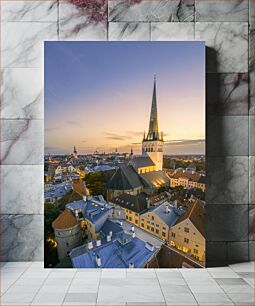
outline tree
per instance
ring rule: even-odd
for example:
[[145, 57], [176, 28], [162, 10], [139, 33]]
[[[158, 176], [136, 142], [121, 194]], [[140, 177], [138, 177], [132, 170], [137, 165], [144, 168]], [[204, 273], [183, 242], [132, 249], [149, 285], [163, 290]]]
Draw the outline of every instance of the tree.
[[44, 206], [44, 229], [45, 235], [53, 232], [52, 223], [59, 215], [61, 211], [60, 211], [58, 207], [57, 207], [53, 204], [49, 203], [46, 203]]

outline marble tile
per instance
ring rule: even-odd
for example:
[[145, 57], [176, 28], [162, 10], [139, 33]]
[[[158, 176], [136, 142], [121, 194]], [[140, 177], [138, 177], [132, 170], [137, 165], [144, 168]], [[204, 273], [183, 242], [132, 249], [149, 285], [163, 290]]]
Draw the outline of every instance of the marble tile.
[[218, 0], [203, 1], [205, 0], [196, 0], [196, 21], [204, 21], [208, 22], [211, 21], [232, 21], [230, 22], [237, 21], [248, 21], [248, 0], [240, 0], [222, 1], [220, 4]]
[[249, 19], [250, 21], [254, 21], [254, 0], [249, 0]]
[[43, 213], [43, 165], [21, 165], [1, 165], [0, 168], [2, 180], [1, 181], [1, 214], [39, 214]]
[[183, 22], [177, 23], [164, 22], [161, 22], [157, 23], [151, 23], [151, 40], [172, 40], [177, 41], [194, 40], [195, 35], [195, 31], [194, 24], [192, 23], [187, 23]]
[[107, 40], [107, 1], [103, 0], [104, 1], [95, 1], [93, 5], [90, 1], [74, 1], [70, 2], [62, 1], [59, 2], [59, 40]]
[[1, 164], [17, 165], [20, 164], [28, 165], [37, 164], [43, 164], [43, 120], [10, 120], [3, 119], [1, 122], [1, 148], [2, 152], [1, 159]]
[[217, 72], [228, 73], [233, 72], [237, 73], [242, 72], [248, 72], [248, 23], [234, 22], [235, 23], [225, 22], [207, 22], [205, 23], [201, 22], [197, 22], [195, 28], [195, 40], [205, 40], [207, 48], [207, 72]]
[[39, 22], [9, 22], [7, 23], [2, 23], [2, 35], [1, 40], [3, 48], [2, 51], [2, 68], [10, 67], [14, 68], [21, 67], [43, 67], [43, 40], [57, 40], [57, 23]]
[[192, 293], [181, 293], [183, 294], [170, 293], [166, 291], [165, 293], [164, 291], [164, 296], [167, 305], [198, 305], [198, 304]]
[[206, 123], [206, 152], [207, 156], [243, 156], [248, 155], [248, 146], [249, 148], [248, 139], [248, 126], [249, 116], [208, 116]]
[[207, 241], [238, 242], [242, 241], [247, 242], [248, 240], [248, 205], [226, 205], [222, 204], [221, 206], [217, 205], [208, 205], [206, 208], [206, 237]]
[[150, 27], [149, 23], [145, 23], [117, 22], [111, 22], [109, 23], [108, 34], [108, 39], [111, 40], [136, 40], [134, 41], [141, 40], [146, 41], [150, 40]]
[[179, 22], [190, 22], [194, 21], [194, 0], [170, 0], [172, 1], [164, 0], [140, 0], [136, 1], [128, 0], [108, 0], [108, 17], [109, 21], [119, 21], [132, 22], [136, 21], [138, 22], [154, 21], [156, 22], [163, 21], [170, 22], [168, 21]]
[[10, 1], [11, 0], [2, 0], [1, 3], [1, 8], [2, 22], [18, 21], [27, 22], [39, 21], [57, 22], [58, 14], [58, 0], [37, 1], [17, 0], [19, 1], [14, 0]]
[[75, 305], [78, 303], [80, 303], [82, 305], [92, 305], [96, 303], [97, 293], [67, 293], [67, 294], [64, 301], [64, 305], [68, 303], [70, 303], [70, 305]]
[[229, 293], [228, 295], [229, 297], [233, 302], [236, 306], [246, 306], [250, 305], [253, 306], [254, 304], [254, 293]]
[[238, 263], [229, 265], [230, 268], [234, 271], [238, 273], [243, 272], [254, 272], [254, 262], [240, 262], [242, 263]]
[[248, 73], [207, 73], [206, 76], [206, 105], [207, 115], [221, 115], [225, 116], [230, 115], [248, 115]]
[[216, 242], [218, 241], [212, 242], [206, 241], [206, 267], [214, 267], [222, 265], [227, 262], [227, 243], [225, 242]]
[[249, 240], [253, 240], [253, 241], [255, 240], [254, 237], [254, 217], [255, 219], [254, 212], [254, 204], [250, 204], [252, 205], [249, 205], [249, 230], [248, 228], [249, 232]]
[[253, 115], [254, 115], [254, 22], [253, 22], [249, 24], [249, 98], [250, 96], [249, 102], [249, 106], [250, 114]]
[[254, 136], [255, 138], [254, 133], [254, 116], [250, 116], [248, 117], [249, 119], [249, 155], [254, 156]]
[[248, 204], [248, 191], [247, 193], [249, 183], [248, 178], [248, 157], [242, 156], [233, 156], [231, 157], [207, 157], [206, 167], [207, 169], [207, 187], [206, 198], [207, 208], [211, 204]]
[[2, 99], [1, 118], [8, 119], [43, 119], [43, 73], [42, 69], [38, 68], [7, 68], [2, 70], [2, 78], [1, 95]]
[[216, 267], [214, 268], [207, 268], [208, 272], [212, 275], [213, 278], [222, 279], [229, 278], [233, 279], [234, 278], [240, 278], [240, 276], [230, 268], [228, 267]]
[[255, 204], [254, 199], [254, 156], [250, 156], [249, 159], [249, 204], [253, 205]]
[[238, 242], [229, 242], [227, 243], [228, 259], [228, 263], [233, 263], [237, 262], [248, 261], [249, 259], [249, 242], [242, 242], [236, 241]]
[[249, 259], [250, 261], [254, 261], [254, 247], [255, 249], [254, 245], [254, 241], [249, 241]]
[[1, 222], [2, 252], [2, 260], [7, 261], [20, 261], [43, 260], [43, 215], [1, 215], [0, 218]]
[[208, 293], [195, 293], [195, 298], [199, 304], [200, 305], [214, 305], [212, 306], [221, 305], [234, 305], [234, 303], [228, 297], [225, 293], [221, 292], [219, 293], [212, 293], [214, 294]]

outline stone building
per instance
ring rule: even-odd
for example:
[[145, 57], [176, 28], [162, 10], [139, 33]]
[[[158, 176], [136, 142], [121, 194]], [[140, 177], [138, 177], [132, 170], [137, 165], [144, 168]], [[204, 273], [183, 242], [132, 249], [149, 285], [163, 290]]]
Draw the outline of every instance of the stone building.
[[80, 223], [69, 209], [66, 209], [53, 221], [52, 226], [54, 230], [55, 238], [57, 243], [57, 247], [59, 260], [61, 260], [68, 256], [70, 251], [74, 248], [81, 244], [82, 238], [82, 233], [80, 225]]

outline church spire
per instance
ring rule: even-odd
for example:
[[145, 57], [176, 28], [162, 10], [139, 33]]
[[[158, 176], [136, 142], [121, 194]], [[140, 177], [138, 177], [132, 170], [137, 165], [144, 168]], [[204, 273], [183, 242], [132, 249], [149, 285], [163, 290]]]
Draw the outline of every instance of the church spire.
[[151, 110], [149, 127], [148, 136], [151, 139], [157, 139], [159, 138], [158, 127], [158, 120], [157, 107], [156, 90], [156, 75], [154, 75], [154, 83], [152, 101]]

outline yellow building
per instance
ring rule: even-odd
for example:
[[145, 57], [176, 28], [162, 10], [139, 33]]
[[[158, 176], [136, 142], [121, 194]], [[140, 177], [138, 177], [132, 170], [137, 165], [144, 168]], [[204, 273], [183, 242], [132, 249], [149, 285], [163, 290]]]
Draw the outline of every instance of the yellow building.
[[170, 180], [170, 187], [175, 188], [173, 187], [181, 186], [186, 189], [198, 188], [205, 192], [206, 186], [205, 180], [205, 176], [203, 176], [196, 172], [190, 172], [186, 171], [182, 170], [184, 171], [177, 171], [173, 173], [169, 174], [170, 173], [166, 172]]
[[163, 240], [168, 240], [170, 227], [173, 226], [180, 217], [185, 211], [182, 207], [178, 208], [174, 207], [167, 202], [155, 207], [151, 207], [148, 211], [140, 215], [140, 228], [141, 228]]
[[169, 244], [174, 247], [197, 260], [201, 262], [205, 262], [205, 210], [202, 204], [198, 199], [194, 201], [189, 203], [187, 211], [180, 217], [174, 226], [172, 226], [169, 232]]
[[[140, 225], [140, 215], [148, 208], [149, 202], [145, 194], [142, 193], [136, 196], [128, 194], [123, 194], [119, 196], [112, 199], [111, 201], [114, 205], [116, 211], [118, 207], [116, 206], [121, 207], [123, 215], [122, 217], [126, 219], [125, 220], [139, 227]], [[121, 217], [119, 213], [119, 217]]]

